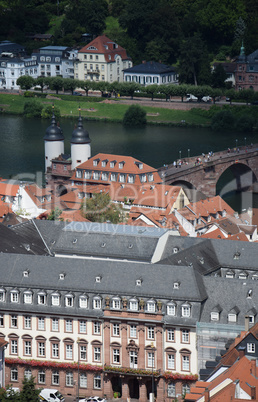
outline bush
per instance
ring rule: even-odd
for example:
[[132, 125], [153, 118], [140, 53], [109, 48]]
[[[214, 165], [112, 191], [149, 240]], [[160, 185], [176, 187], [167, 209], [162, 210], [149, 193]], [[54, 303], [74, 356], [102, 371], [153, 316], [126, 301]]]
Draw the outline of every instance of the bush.
[[236, 129], [239, 131], [250, 132], [252, 131], [255, 124], [255, 120], [253, 117], [245, 115], [243, 115], [237, 119], [236, 125]]
[[43, 107], [41, 103], [35, 100], [30, 101], [24, 103], [24, 109], [23, 113], [25, 117], [32, 118], [36, 117], [37, 118], [41, 118], [41, 114]]
[[147, 121], [146, 118], [146, 114], [145, 110], [138, 105], [131, 105], [127, 110], [123, 118], [123, 125], [128, 126], [141, 126], [145, 125]]
[[235, 120], [234, 116], [231, 111], [227, 110], [222, 110], [214, 115], [212, 118], [211, 125], [212, 130], [223, 130], [221, 129], [228, 130], [233, 130], [235, 126]]
[[[53, 113], [53, 109], [51, 105], [48, 105], [43, 109], [41, 113], [41, 117], [45, 119], [51, 119]], [[57, 121], [58, 120], [59, 120], [61, 115], [60, 111], [61, 110], [57, 107], [54, 108], [54, 113]]]
[[25, 91], [24, 93], [24, 97], [34, 97], [34, 93], [30, 91]]

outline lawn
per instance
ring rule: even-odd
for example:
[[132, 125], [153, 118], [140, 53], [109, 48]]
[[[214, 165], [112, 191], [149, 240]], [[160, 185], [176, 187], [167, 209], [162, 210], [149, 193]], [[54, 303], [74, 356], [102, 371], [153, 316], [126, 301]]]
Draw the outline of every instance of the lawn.
[[[53, 99], [39, 98], [41, 97], [35, 98], [45, 106], [53, 104], [61, 110], [61, 116], [68, 117], [78, 116], [78, 110], [80, 105], [82, 116], [92, 119], [105, 119], [113, 121], [121, 122], [125, 112], [129, 106], [124, 104], [103, 102], [86, 102], [86, 99], [81, 97], [76, 97], [72, 100], [57, 100], [58, 95], [53, 95]], [[148, 107], [143, 107], [147, 114], [147, 122], [151, 122], [163, 124], [181, 124], [182, 121], [190, 125], [207, 125], [209, 122], [208, 118], [196, 112], [162, 108]], [[2, 113], [21, 114], [23, 113], [24, 104], [30, 100], [21, 95], [4, 94], [0, 94], [0, 108]]]

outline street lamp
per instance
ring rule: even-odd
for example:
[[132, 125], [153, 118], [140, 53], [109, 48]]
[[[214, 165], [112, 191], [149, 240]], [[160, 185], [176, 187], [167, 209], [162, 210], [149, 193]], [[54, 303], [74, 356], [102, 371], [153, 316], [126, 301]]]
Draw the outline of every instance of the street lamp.
[[246, 148], [246, 137], [244, 137], [245, 145]]
[[236, 141], [236, 149], [238, 144], [238, 139], [234, 140]]
[[181, 149], [179, 152], [179, 159], [181, 159]]
[[80, 360], [80, 347], [79, 342], [80, 344], [80, 340], [78, 337], [77, 341], [78, 349], [78, 377], [77, 392], [77, 396], [76, 400], [79, 401], [79, 397], [80, 383], [80, 370], [79, 366]]
[[190, 156], [190, 149], [188, 149], [188, 159]]
[[152, 341], [151, 345], [152, 353], [151, 357], [152, 361], [152, 394], [150, 398], [150, 402], [154, 402], [154, 349], [155, 347]]

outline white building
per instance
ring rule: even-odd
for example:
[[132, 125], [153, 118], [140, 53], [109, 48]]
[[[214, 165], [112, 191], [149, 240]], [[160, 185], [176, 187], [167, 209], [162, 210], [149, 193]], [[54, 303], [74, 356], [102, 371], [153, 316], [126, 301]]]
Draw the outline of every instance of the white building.
[[78, 52], [78, 58], [74, 63], [75, 74], [74, 78], [81, 80], [101, 81], [112, 82], [116, 81], [123, 82], [123, 70], [132, 67], [132, 60], [127, 54], [126, 50], [113, 41], [108, 38], [104, 35], [103, 35], [96, 38], [84, 47]]
[[38, 65], [37, 60], [31, 58], [20, 58], [12, 57], [12, 54], [9, 54], [8, 57], [0, 57], [0, 89], [4, 89], [19, 90], [20, 86], [17, 83], [17, 79], [21, 76], [25, 75], [30, 76], [34, 78], [38, 78]]
[[152, 61], [146, 62], [144, 61], [142, 64], [125, 69], [124, 70], [124, 82], [136, 82], [144, 86], [155, 84], [161, 85], [172, 84], [178, 84], [178, 76], [176, 72], [174, 67], [170, 66], [160, 63]]
[[77, 56], [77, 50], [72, 50], [67, 47], [61, 46], [47, 46], [39, 49], [39, 52], [32, 54], [32, 59], [37, 60], [39, 67], [39, 71], [38, 76], [43, 76], [50, 77], [61, 76], [64, 78], [74, 78], [73, 73], [73, 66], [74, 60]]

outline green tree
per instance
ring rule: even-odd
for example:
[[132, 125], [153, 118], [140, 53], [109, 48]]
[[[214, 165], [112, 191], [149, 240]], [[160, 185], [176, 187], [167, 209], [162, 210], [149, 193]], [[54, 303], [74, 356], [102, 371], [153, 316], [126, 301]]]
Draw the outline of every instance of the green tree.
[[41, 76], [37, 78], [36, 77], [35, 84], [36, 85], [41, 87], [41, 92], [43, 93], [44, 88], [47, 84], [48, 86], [48, 80], [45, 78], [47, 77]]
[[21, 88], [22, 89], [29, 90], [34, 84], [35, 86], [35, 80], [30, 76], [22, 75], [24, 76], [20, 76], [17, 80], [17, 86], [18, 84]]
[[93, 87], [92, 81], [88, 80], [82, 81], [81, 79], [78, 84], [78, 87], [82, 88], [85, 92], [86, 94], [87, 97], [90, 89], [91, 90]]
[[246, 115], [242, 115], [237, 119], [236, 124], [237, 131], [245, 132], [249, 132], [253, 131], [253, 128], [255, 124], [255, 120], [254, 117]]
[[133, 82], [128, 83], [126, 82], [121, 84], [121, 92], [126, 96], [130, 96], [132, 100], [135, 92], [136, 91], [142, 89], [142, 88], [139, 83]]
[[152, 84], [154, 85], [147, 85], [147, 86], [142, 88], [143, 92], [147, 92], [146, 93], [151, 95], [152, 99], [152, 102], [154, 98], [154, 94], [158, 92], [159, 90], [159, 88], [157, 84]]
[[212, 118], [211, 125], [212, 130], [216, 131], [223, 130], [231, 131], [234, 130], [235, 126], [235, 120], [234, 116], [231, 111], [227, 110], [222, 110], [214, 115]]
[[128, 126], [144, 126], [146, 123], [146, 114], [145, 110], [138, 105], [131, 105], [126, 111], [123, 118], [123, 125]]
[[215, 68], [212, 74], [212, 86], [215, 88], [225, 88], [225, 81], [227, 77], [227, 76], [226, 72], [221, 64], [218, 64]]
[[55, 90], [56, 92], [57, 95], [59, 91], [63, 89], [64, 81], [62, 77], [51, 77], [49, 80], [49, 86], [51, 90]]
[[109, 221], [112, 223], [118, 223], [123, 221], [123, 215], [120, 209], [116, 205], [112, 203], [109, 194], [100, 193], [98, 194], [94, 194], [92, 198], [86, 200], [81, 206], [81, 212], [83, 216], [93, 222], [105, 222]]
[[47, 220], [61, 220], [59, 219], [61, 214], [62, 214], [62, 210], [57, 207], [53, 210], [50, 211], [52, 212], [48, 215]]
[[13, 402], [17, 401], [18, 402], [20, 400], [19, 397], [19, 393], [15, 392], [12, 387], [13, 386], [8, 386], [5, 388], [0, 388], [0, 401]]
[[80, 83], [80, 81], [75, 79], [71, 79], [67, 78], [68, 79], [63, 79], [63, 86], [64, 90], [71, 91], [72, 95], [75, 89], [79, 87]]
[[[49, 106], [44, 107], [41, 112], [41, 116], [43, 119], [47, 119], [50, 120], [53, 114], [53, 109], [51, 105], [47, 105]], [[61, 115], [60, 109], [57, 107], [55, 107], [54, 110], [55, 115], [57, 122], [60, 119]]]
[[27, 378], [25, 377], [23, 381], [23, 387], [21, 391], [19, 401], [22, 402], [29, 402], [27, 401], [34, 402], [38, 402], [38, 396], [40, 392], [40, 390], [37, 390], [35, 387], [35, 378], [33, 377]]
[[30, 118], [40, 118], [43, 107], [41, 103], [39, 101], [35, 100], [31, 100], [24, 103], [24, 109], [23, 113], [25, 117]]

